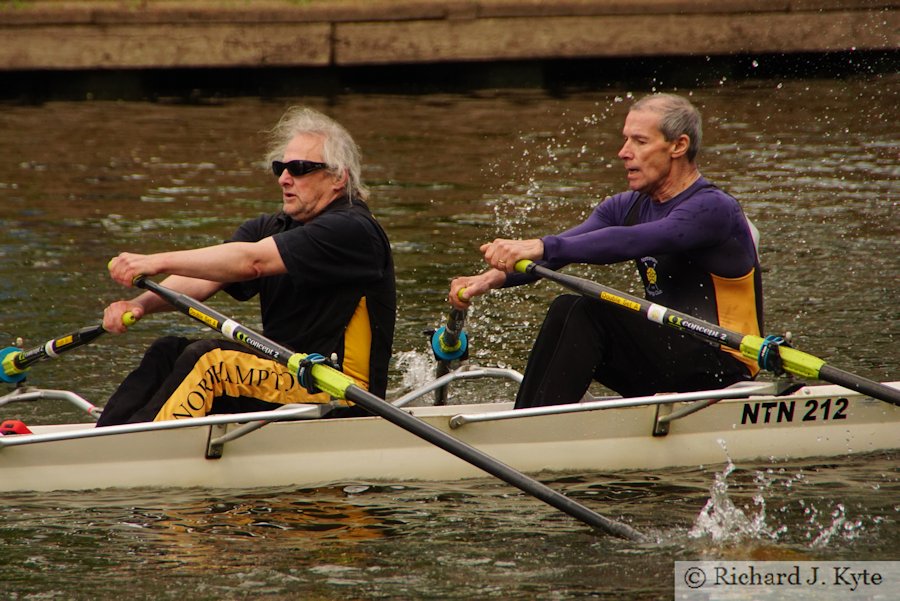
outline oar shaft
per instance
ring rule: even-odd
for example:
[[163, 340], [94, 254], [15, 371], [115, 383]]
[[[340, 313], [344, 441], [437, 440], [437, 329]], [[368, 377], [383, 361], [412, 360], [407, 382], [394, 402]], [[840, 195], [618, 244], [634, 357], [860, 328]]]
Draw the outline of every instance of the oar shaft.
[[22, 352], [13, 358], [12, 363], [16, 369], [23, 371], [33, 364], [44, 359], [55, 357], [62, 353], [84, 345], [88, 344], [106, 332], [101, 325], [96, 325], [83, 328], [56, 338], [49, 340], [43, 344]]
[[[572, 290], [580, 293], [640, 314], [651, 321], [685, 331], [738, 350], [744, 338], [743, 334], [733, 332], [683, 313], [619, 291], [586, 279], [558, 272], [532, 262], [520, 261], [517, 265], [517, 270], [533, 274], [558, 283]], [[520, 269], [519, 264], [524, 264]]]
[[[645, 540], [642, 535], [628, 526], [602, 516], [480, 451], [381, 399], [356, 385], [352, 379], [335, 369], [321, 363], [311, 366], [311, 373], [316, 386], [336, 398], [343, 398], [354, 402], [370, 412], [451, 453], [463, 460], [489, 473], [587, 524], [619, 537], [635, 540]], [[134, 282], [136, 286], [152, 291], [184, 313], [235, 340], [259, 351], [296, 372], [300, 362], [308, 355], [296, 353], [241, 325], [198, 301], [140, 276]]]
[[291, 350], [270, 340], [245, 327], [219, 312], [189, 296], [166, 287], [144, 277], [140, 276], [134, 280], [134, 285], [153, 292], [183, 313], [219, 332], [231, 339], [262, 352], [271, 359], [284, 363], [295, 353]]
[[826, 364], [819, 369], [819, 378], [825, 381], [833, 383], [862, 393], [877, 399], [885, 401], [900, 406], [900, 390], [884, 385], [831, 366]]
[[[749, 359], [756, 360], [765, 341], [762, 337], [734, 332], [717, 325], [579, 277], [560, 273], [527, 260], [523, 260], [516, 263], [516, 271], [533, 274], [558, 283], [576, 292], [638, 313], [651, 321], [683, 331], [736, 350]], [[889, 403], [900, 405], [900, 390], [861, 377], [827, 365], [822, 359], [789, 347], [781, 346], [778, 351], [785, 371], [803, 377], [816, 378], [855, 390]]]
[[441, 342], [449, 348], [454, 348], [458, 345], [461, 332], [463, 331], [466, 315], [466, 310], [454, 309], [449, 310], [447, 324], [443, 334]]
[[[435, 377], [439, 378], [449, 373], [453, 361], [461, 359], [467, 355], [468, 347], [468, 341], [464, 329], [467, 310], [454, 308], [448, 312], [447, 325], [434, 332], [431, 340], [432, 350], [437, 361], [435, 369]], [[447, 386], [445, 385], [435, 390], [435, 404], [439, 406], [446, 404], [447, 396]]]
[[[55, 358], [61, 354], [91, 343], [106, 332], [101, 324], [86, 327], [49, 340], [42, 344], [29, 349], [7, 354], [2, 360], [2, 370], [4, 375], [24, 377], [18, 375], [24, 373], [30, 366], [42, 360]], [[127, 326], [133, 325], [136, 321], [129, 311], [123, 315], [123, 323]]]
[[[134, 281], [134, 285], [153, 292], [168, 302], [181, 312], [211, 328], [216, 330], [232, 340], [260, 352], [271, 359], [283, 364], [296, 373], [300, 362], [308, 355], [301, 353], [297, 353], [259, 334], [195, 299], [161, 285], [140, 275]], [[318, 388], [336, 398], [344, 398], [344, 388], [353, 381], [340, 372], [323, 364], [311, 366], [311, 373]]]
[[561, 511], [589, 525], [619, 537], [632, 540], [645, 540], [642, 535], [630, 527], [600, 515], [584, 506], [475, 448], [451, 436], [423, 421], [354, 385], [346, 389], [346, 398], [356, 403], [371, 412], [498, 478], [543, 501]]

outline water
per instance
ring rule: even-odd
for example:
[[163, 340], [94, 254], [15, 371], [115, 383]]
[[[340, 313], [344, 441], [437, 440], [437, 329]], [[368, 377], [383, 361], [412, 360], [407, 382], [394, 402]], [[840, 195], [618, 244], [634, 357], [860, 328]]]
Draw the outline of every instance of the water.
[[[652, 538], [652, 543], [637, 544], [595, 535], [568, 518], [491, 480], [435, 484], [397, 483], [357, 484], [315, 489], [258, 489], [251, 491], [149, 491], [19, 494], [4, 499], [2, 575], [6, 591], [17, 591], [24, 598], [114, 598], [125, 589], [131, 598], [243, 599], [670, 599], [674, 560], [722, 558], [753, 560], [897, 559], [896, 495], [899, 491], [894, 456], [870, 456], [830, 464], [804, 463], [687, 469], [651, 473], [543, 475], [542, 480], [583, 503], [626, 518]], [[709, 513], [727, 514], [725, 520], [707, 519]]]
[[[731, 465], [724, 447], [721, 464], [655, 472], [542, 474], [540, 480], [598, 511], [648, 533], [654, 542], [640, 545], [598, 536], [562, 514], [491, 479], [447, 483], [355, 482], [315, 489], [123, 491], [7, 495], [0, 502], [0, 581], [8, 598], [112, 599], [123, 593], [137, 599], [663, 599], [671, 597], [673, 561], [684, 559], [899, 559], [896, 456], [880, 454], [823, 461]], [[104, 304], [128, 294], [105, 276], [106, 261], [120, 251], [148, 252], [216, 244], [242, 219], [279, 207], [277, 186], [261, 161], [264, 135], [288, 105], [302, 103], [327, 111], [347, 126], [362, 147], [375, 211], [392, 238], [397, 266], [399, 313], [389, 396], [396, 397], [422, 382], [432, 368], [423, 330], [439, 325], [448, 307], [444, 299], [450, 278], [481, 269], [476, 246], [495, 237], [531, 237], [578, 222], [601, 197], [624, 187], [616, 152], [629, 96], [649, 91], [623, 87], [599, 90], [481, 90], [464, 93], [402, 94], [350, 93], [327, 97], [218, 99], [194, 105], [136, 102], [50, 102], [37, 106], [3, 106], [0, 121], [0, 347], [21, 336], [28, 346], [99, 320]], [[706, 117], [702, 173], [738, 197], [762, 234], [767, 330], [793, 333], [796, 346], [847, 370], [875, 380], [898, 380], [897, 220], [900, 131], [897, 75], [869, 75], [839, 79], [745, 80], [679, 90], [692, 96]], [[149, 317], [124, 336], [107, 336], [90, 347], [31, 369], [29, 381], [44, 388], [70, 388], [101, 405], [152, 339], [164, 333], [211, 334], [177, 313]], [[478, 299], [468, 319], [473, 361], [522, 369], [547, 304], [561, 290], [547, 282]], [[79, 419], [66, 405], [6, 406], [3, 415], [39, 424]], [[617, 288], [640, 294], [632, 268], [616, 266], [574, 270]], [[457, 403], [513, 396], [509, 384], [465, 384], [451, 391]], [[259, 322], [254, 305], [218, 299], [211, 304], [253, 327]]]

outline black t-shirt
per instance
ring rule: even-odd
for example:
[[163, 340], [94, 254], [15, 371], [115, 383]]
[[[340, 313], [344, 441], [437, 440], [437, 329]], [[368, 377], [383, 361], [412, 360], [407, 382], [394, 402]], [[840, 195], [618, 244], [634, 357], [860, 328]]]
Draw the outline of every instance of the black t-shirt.
[[[371, 336], [367, 356], [369, 391], [381, 397], [385, 396], [396, 314], [395, 274], [388, 238], [363, 201], [344, 198], [335, 199], [321, 214], [305, 224], [293, 220], [282, 212], [248, 220], [238, 228], [230, 241], [255, 242], [272, 235], [288, 273], [228, 285], [223, 289], [237, 300], [248, 300], [259, 293], [264, 335], [298, 352], [322, 354], [327, 357], [336, 352], [341, 364], [354, 360], [345, 353], [367, 354], [345, 340], [345, 334], [352, 319], [367, 330], [365, 338]], [[363, 305], [367, 312], [360, 319], [354, 317]]]

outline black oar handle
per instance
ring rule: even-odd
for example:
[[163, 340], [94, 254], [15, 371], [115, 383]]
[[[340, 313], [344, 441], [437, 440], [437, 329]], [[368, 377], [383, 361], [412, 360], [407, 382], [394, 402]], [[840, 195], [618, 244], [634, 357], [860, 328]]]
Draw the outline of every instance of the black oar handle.
[[454, 346], [459, 339], [459, 337], [464, 327], [466, 316], [466, 311], [464, 310], [454, 308], [449, 311], [445, 333], [447, 345]]
[[[613, 535], [632, 540], [644, 541], [644, 537], [632, 528], [604, 517], [463, 442], [453, 437], [361, 388], [348, 376], [325, 364], [316, 364], [311, 367], [311, 373], [316, 386], [336, 398], [343, 398], [354, 402], [371, 412], [473, 465], [489, 473], [589, 525]], [[152, 291], [184, 313], [206, 325], [296, 371], [299, 362], [308, 355], [291, 351], [275, 342], [247, 328], [196, 300], [140, 276], [134, 280], [134, 285]]]
[[[467, 357], [468, 347], [468, 340], [464, 328], [467, 313], [465, 309], [454, 308], [449, 311], [446, 326], [440, 328], [434, 332], [431, 340], [432, 350], [438, 362], [438, 375], [442, 375], [448, 371], [449, 362]], [[464, 289], [460, 289], [458, 293], [459, 299], [463, 298]], [[438, 391], [438, 399], [441, 399], [443, 388]]]
[[[432, 351], [437, 361], [435, 368], [435, 377], [439, 378], [449, 373], [452, 362], [466, 358], [468, 354], [468, 338], [464, 330], [467, 310], [454, 308], [449, 311], [446, 326], [432, 333], [431, 344]], [[441, 406], [446, 404], [447, 398], [447, 385], [435, 389], [435, 405]]]

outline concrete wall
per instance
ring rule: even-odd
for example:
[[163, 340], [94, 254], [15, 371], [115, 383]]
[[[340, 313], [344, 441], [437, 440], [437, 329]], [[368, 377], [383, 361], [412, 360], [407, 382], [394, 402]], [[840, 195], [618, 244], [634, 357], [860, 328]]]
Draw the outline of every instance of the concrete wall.
[[900, 16], [897, 2], [873, 0], [328, 0], [227, 0], [217, 1], [133, 0], [37, 1], [15, 0], [0, 2], [0, 71], [141, 69], [148, 68], [210, 68], [304, 66], [348, 66], [477, 61], [620, 57], [887, 50], [900, 49]]

